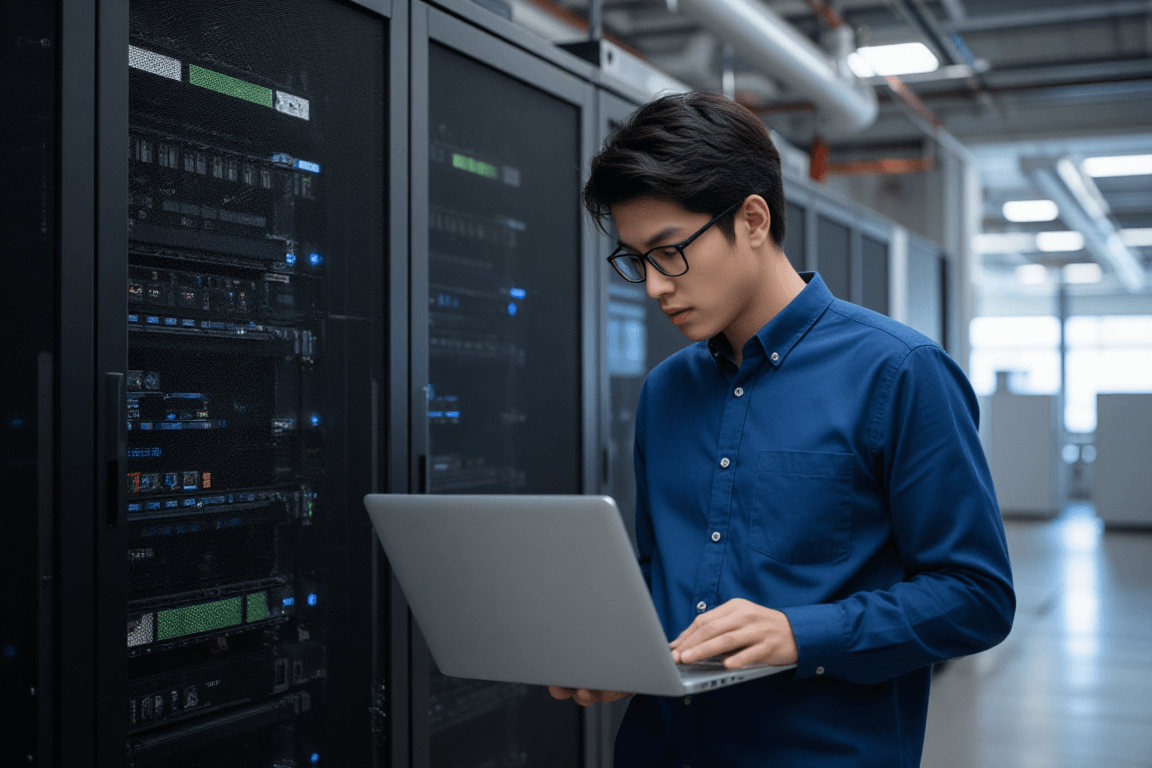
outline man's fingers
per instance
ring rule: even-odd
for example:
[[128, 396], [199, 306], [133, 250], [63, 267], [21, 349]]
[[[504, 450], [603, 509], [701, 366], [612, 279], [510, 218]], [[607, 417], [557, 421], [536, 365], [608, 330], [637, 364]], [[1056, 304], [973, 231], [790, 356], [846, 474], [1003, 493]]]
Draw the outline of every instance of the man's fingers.
[[693, 661], [716, 654], [698, 653], [698, 647], [718, 637], [724, 636], [739, 630], [748, 624], [750, 617], [740, 614], [731, 614], [718, 617], [678, 640], [678, 643], [673, 646], [673, 650], [679, 651], [682, 657], [686, 652], [690, 655], [687, 661]]
[[751, 632], [737, 630], [723, 634], [693, 646], [680, 652], [680, 658], [682, 662], [689, 663], [742, 650], [756, 642], [758, 638]]
[[549, 693], [554, 699], [561, 700], [572, 698], [576, 691], [573, 689], [565, 688], [557, 686], [548, 686]]

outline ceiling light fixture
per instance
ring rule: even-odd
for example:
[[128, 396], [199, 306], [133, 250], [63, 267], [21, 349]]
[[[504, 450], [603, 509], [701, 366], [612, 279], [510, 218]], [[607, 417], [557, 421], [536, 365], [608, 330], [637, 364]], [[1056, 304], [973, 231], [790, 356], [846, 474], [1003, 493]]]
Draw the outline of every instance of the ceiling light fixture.
[[1058, 206], [1052, 200], [1043, 199], [1039, 200], [1026, 200], [1008, 201], [1003, 204], [1002, 211], [1004, 218], [1011, 222], [1043, 222], [1055, 220], [1059, 214]]
[[1131, 228], [1120, 230], [1120, 238], [1124, 245], [1130, 247], [1152, 247], [1152, 228]]
[[1043, 264], [1027, 264], [1016, 267], [1015, 274], [1017, 282], [1023, 285], [1042, 285], [1046, 283], [1048, 279], [1048, 270]]
[[1062, 269], [1063, 281], [1070, 284], [1092, 284], [1100, 282], [1102, 278], [1102, 268], [1098, 263], [1092, 262], [1085, 263], [1074, 263], [1065, 265]]
[[1036, 250], [1034, 234], [1018, 232], [1009, 232], [1007, 233], [982, 233], [977, 235], [974, 242], [975, 248], [978, 252], [985, 254], [1030, 252]]
[[1071, 252], [1083, 249], [1085, 241], [1083, 236], [1079, 231], [1070, 230], [1066, 231], [1056, 231], [1036, 233], [1036, 248], [1043, 252]]
[[921, 42], [861, 47], [848, 58], [849, 66], [858, 77], [883, 76], [881, 77], [931, 72], [939, 69], [939, 62], [935, 55]]
[[1152, 154], [1136, 155], [1093, 157], [1085, 159], [1082, 164], [1082, 168], [1087, 175], [1094, 177], [1108, 177], [1152, 174]]

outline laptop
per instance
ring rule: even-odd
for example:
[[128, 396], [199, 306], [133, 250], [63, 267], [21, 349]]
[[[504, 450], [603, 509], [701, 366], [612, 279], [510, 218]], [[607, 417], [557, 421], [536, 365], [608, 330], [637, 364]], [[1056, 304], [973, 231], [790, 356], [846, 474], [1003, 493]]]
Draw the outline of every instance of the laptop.
[[672, 697], [696, 693], [778, 673], [794, 666], [753, 665], [735, 670], [727, 670], [719, 660], [677, 666], [614, 500], [607, 496], [403, 495], [371, 494], [364, 502], [392, 567], [440, 672], [448, 676], [506, 682], [620, 691]]

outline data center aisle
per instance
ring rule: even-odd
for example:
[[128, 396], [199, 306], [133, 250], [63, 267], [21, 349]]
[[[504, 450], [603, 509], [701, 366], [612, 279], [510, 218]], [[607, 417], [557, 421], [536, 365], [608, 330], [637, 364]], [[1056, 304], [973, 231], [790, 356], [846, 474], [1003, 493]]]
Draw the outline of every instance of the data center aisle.
[[1104, 532], [1089, 506], [1070, 507], [1059, 521], [1006, 523], [1018, 598], [1016, 621], [1010, 637], [998, 648], [947, 665], [934, 677], [923, 768], [1149, 768], [1152, 764], [1152, 591], [1152, 533]]

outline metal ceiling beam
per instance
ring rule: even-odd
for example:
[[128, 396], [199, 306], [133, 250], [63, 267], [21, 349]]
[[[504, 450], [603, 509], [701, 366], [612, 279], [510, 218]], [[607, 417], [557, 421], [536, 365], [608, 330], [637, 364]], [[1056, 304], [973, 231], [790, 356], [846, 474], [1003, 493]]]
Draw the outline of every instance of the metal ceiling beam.
[[1131, 292], [1141, 291], [1145, 287], [1146, 275], [1139, 259], [1122, 241], [1118, 229], [1108, 216], [1108, 205], [1092, 180], [1067, 158], [1020, 158], [1021, 170], [1030, 177], [1039, 190], [1058, 206], [1061, 218], [1069, 227], [1083, 234], [1086, 249], [1099, 261], [1110, 264], [1122, 284]]
[[971, 17], [961, 21], [952, 20], [948, 25], [952, 30], [959, 32], [979, 32], [1038, 26], [1070, 24], [1085, 21], [1118, 17], [1150, 14], [1150, 5], [1146, 1], [1130, 0], [1123, 2], [1100, 2], [1070, 7], [1055, 7], [1045, 10], [1037, 9], [1012, 13], [1008, 13]]

